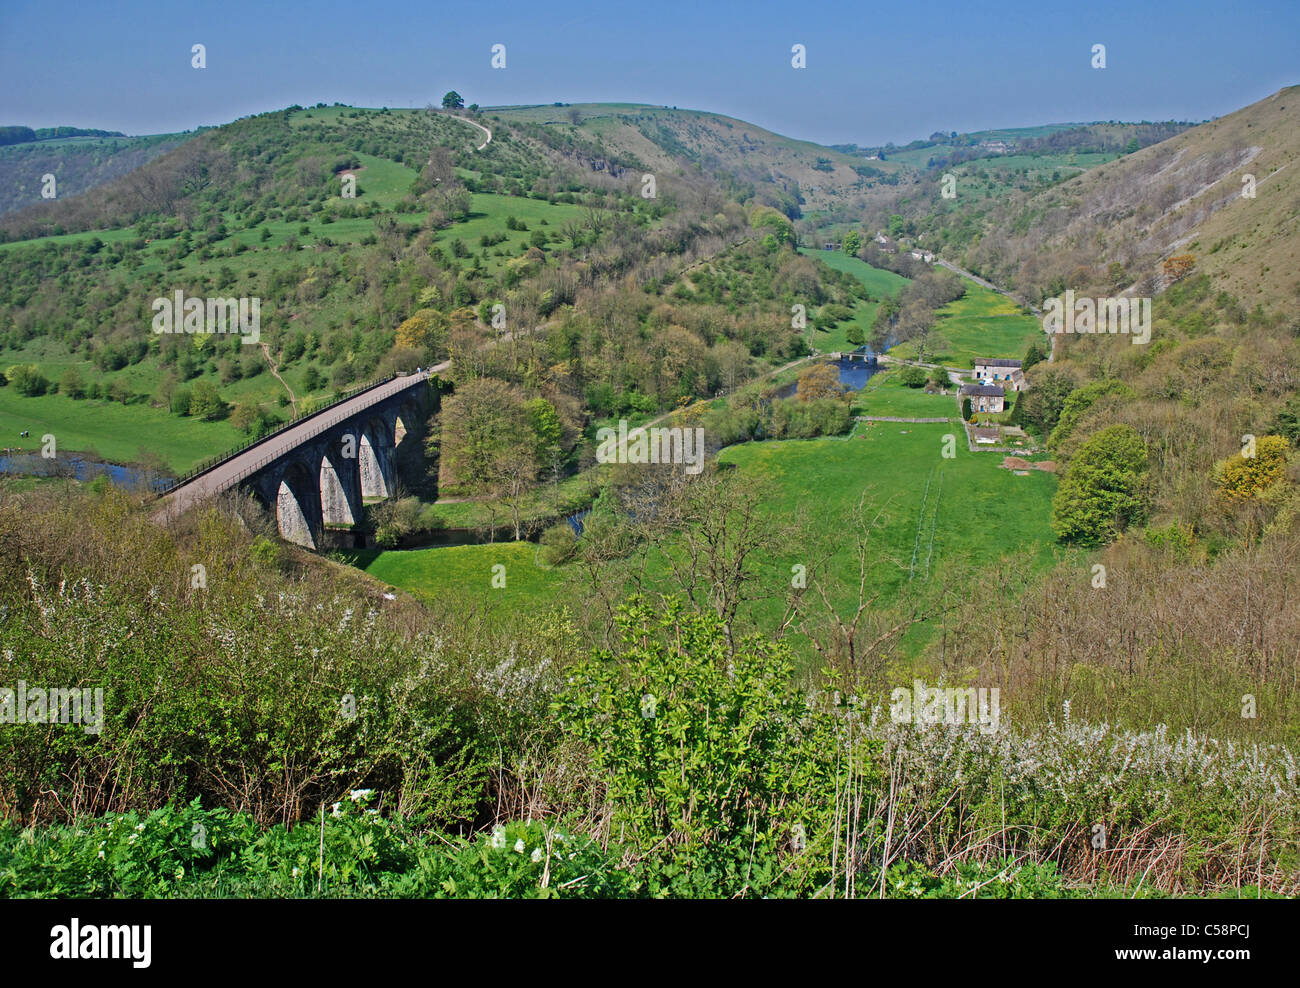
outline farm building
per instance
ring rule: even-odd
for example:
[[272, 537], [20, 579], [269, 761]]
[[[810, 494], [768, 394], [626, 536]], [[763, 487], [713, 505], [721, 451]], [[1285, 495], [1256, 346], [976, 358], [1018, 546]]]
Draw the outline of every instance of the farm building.
[[1005, 390], [1020, 391], [1025, 387], [1021, 360], [1001, 358], [977, 358], [974, 363], [974, 377], [983, 384], [1000, 384]]
[[934, 259], [934, 254], [927, 250], [917, 248], [910, 251], [910, 255], [913, 259], [920, 260], [926, 263], [933, 263]]
[[1005, 409], [1005, 393], [1003, 388], [995, 385], [973, 384], [964, 384], [959, 391], [962, 399], [969, 398], [973, 412], [1000, 413]]

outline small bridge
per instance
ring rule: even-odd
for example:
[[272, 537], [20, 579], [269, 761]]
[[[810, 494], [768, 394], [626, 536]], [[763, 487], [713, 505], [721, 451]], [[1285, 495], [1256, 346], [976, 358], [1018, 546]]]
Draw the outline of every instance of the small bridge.
[[350, 528], [360, 520], [364, 500], [389, 498], [394, 493], [398, 460], [409, 442], [417, 445], [427, 413], [428, 379], [448, 363], [418, 373], [398, 376], [369, 387], [333, 405], [309, 415], [183, 479], [160, 497], [160, 504], [152, 517], [159, 522], [178, 516], [201, 501], [237, 487], [246, 487], [275, 515], [281, 537], [312, 549], [319, 547], [325, 528]]
[[877, 363], [877, 356], [869, 351], [859, 350], [852, 351], [836, 351], [829, 354], [830, 359], [834, 361], [847, 361], [851, 362], [858, 361], [873, 365]]

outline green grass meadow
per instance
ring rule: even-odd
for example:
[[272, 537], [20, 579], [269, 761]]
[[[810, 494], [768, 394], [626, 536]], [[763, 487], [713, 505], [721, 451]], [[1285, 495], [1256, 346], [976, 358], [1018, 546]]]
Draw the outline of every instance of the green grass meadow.
[[[187, 470], [196, 462], [247, 440], [247, 436], [226, 421], [206, 422], [178, 416], [140, 401], [125, 405], [101, 400], [75, 400], [62, 395], [22, 397], [11, 388], [0, 388], [0, 438], [5, 446], [22, 446], [23, 450], [39, 449], [41, 435], [54, 434], [59, 453], [89, 452], [116, 463], [136, 461], [142, 449], [163, 456], [177, 473]], [[28, 430], [32, 433], [28, 439], [18, 439], [18, 432]]]
[[[1022, 358], [1030, 344], [1042, 336], [1042, 326], [1035, 317], [1025, 313], [1007, 297], [968, 281], [965, 296], [939, 309], [932, 331], [949, 344], [930, 355], [930, 360], [949, 366], [967, 368], [973, 367], [975, 359], [982, 357]], [[916, 359], [916, 345], [906, 341], [890, 349], [890, 355], [904, 359]]]
[[[800, 248], [800, 253], [823, 263], [835, 270], [848, 273], [857, 278], [875, 298], [895, 297], [910, 280], [890, 271], [873, 267], [860, 259], [840, 252]], [[867, 339], [874, 324], [879, 305], [875, 302], [858, 301], [854, 309], [853, 318], [839, 323], [829, 331], [820, 331], [810, 327], [807, 333], [809, 344], [822, 353], [857, 349], [857, 345], [849, 342], [847, 338], [850, 327], [859, 326], [863, 338]]]
[[[542, 569], [536, 562], [537, 545], [529, 542], [500, 542], [482, 545], [441, 547], [401, 551], [357, 550], [339, 555], [380, 581], [432, 602], [443, 598], [473, 596], [486, 607], [521, 608], [548, 608], [563, 596], [559, 593], [564, 583], [559, 571]], [[504, 577], [505, 587], [493, 586], [494, 577]]]

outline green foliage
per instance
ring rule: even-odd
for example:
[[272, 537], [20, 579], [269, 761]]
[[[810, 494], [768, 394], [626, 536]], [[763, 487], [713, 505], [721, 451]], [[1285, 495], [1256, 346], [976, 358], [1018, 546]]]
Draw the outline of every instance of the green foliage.
[[1086, 412], [1103, 397], [1112, 396], [1122, 399], [1133, 399], [1136, 395], [1129, 386], [1115, 379], [1106, 379], [1091, 382], [1068, 394], [1061, 408], [1057, 423], [1047, 440], [1048, 446], [1054, 450], [1059, 450]]
[[214, 420], [225, 414], [226, 404], [214, 384], [205, 380], [195, 382], [191, 390], [188, 414], [197, 418], [205, 420]]
[[473, 839], [414, 833], [370, 809], [374, 793], [356, 789], [297, 827], [259, 827], [249, 815], [221, 809], [204, 810], [198, 800], [141, 814], [132, 812], [31, 830], [0, 821], [0, 898], [199, 897], [585, 898], [614, 896], [626, 891], [631, 883], [593, 839], [537, 822], [507, 822]]
[[1111, 541], [1124, 529], [1145, 519], [1148, 505], [1146, 446], [1135, 429], [1125, 425], [1114, 425], [1097, 433], [1086, 441], [1072, 460], [1053, 500], [1052, 528], [1061, 540], [1088, 546], [1098, 545]]
[[1023, 425], [1032, 427], [1045, 437], [1051, 434], [1059, 419], [1067, 398], [1075, 388], [1075, 379], [1064, 371], [1050, 367], [1033, 378], [1017, 403], [1016, 412]]
[[69, 367], [60, 380], [59, 392], [75, 400], [83, 399], [86, 394], [86, 384], [76, 368]]
[[924, 368], [913, 365], [905, 365], [900, 372], [900, 380], [908, 387], [915, 389], [924, 387], [930, 376]]
[[548, 527], [540, 538], [539, 559], [544, 565], [553, 566], [564, 564], [575, 555], [577, 544], [577, 537], [571, 525], [566, 521], [559, 521]]
[[794, 234], [793, 225], [788, 217], [772, 207], [764, 205], [757, 205], [750, 210], [749, 217], [750, 224], [755, 230], [768, 233], [774, 237], [780, 245], [794, 242]]
[[49, 387], [50, 383], [40, 372], [39, 366], [33, 364], [17, 365], [9, 367], [5, 373], [6, 382], [20, 394], [26, 397], [32, 397], [45, 394]]
[[1300, 443], [1300, 394], [1289, 398], [1283, 406], [1277, 413], [1270, 431], [1286, 438], [1293, 446]]
[[777, 855], [795, 834], [825, 832], [827, 804], [813, 795], [834, 790], [833, 767], [817, 756], [831, 737], [833, 721], [814, 712], [792, 682], [790, 656], [786, 647], [755, 639], [738, 643], [732, 654], [720, 621], [714, 615], [684, 613], [679, 602], [671, 602], [664, 612], [635, 599], [620, 612], [623, 654], [602, 653], [575, 667], [553, 710], [565, 732], [588, 746], [594, 767], [605, 783], [611, 812], [610, 829], [648, 860], [641, 874], [649, 894], [734, 894], [771, 884], [799, 886], [808, 878], [795, 867], [783, 873], [775, 867]]
[[1028, 347], [1022, 360], [1022, 372], [1026, 372], [1033, 366], [1048, 359], [1049, 355], [1049, 351], [1047, 347], [1041, 343], [1035, 342]]

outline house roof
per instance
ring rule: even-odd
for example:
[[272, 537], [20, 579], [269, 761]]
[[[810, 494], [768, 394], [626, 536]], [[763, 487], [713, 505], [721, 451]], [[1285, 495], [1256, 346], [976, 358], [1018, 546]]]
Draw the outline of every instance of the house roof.
[[1019, 368], [1022, 366], [1022, 361], [1017, 359], [997, 358], [987, 358], [985, 359], [978, 359], [974, 362], [976, 366], [991, 366], [996, 367]]
[[1000, 386], [992, 385], [965, 384], [961, 387], [960, 392], [962, 396], [1001, 397], [1005, 397], [1004, 389]]

